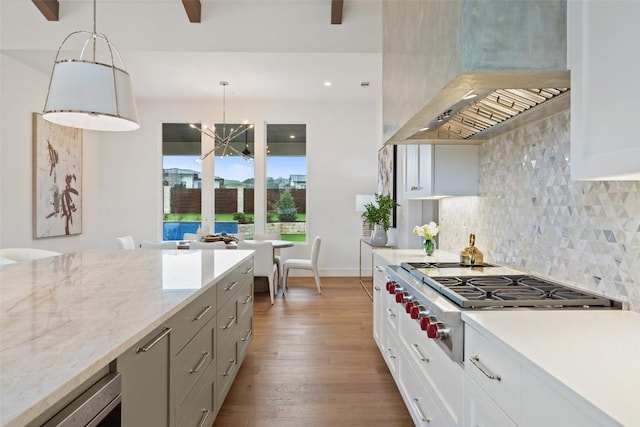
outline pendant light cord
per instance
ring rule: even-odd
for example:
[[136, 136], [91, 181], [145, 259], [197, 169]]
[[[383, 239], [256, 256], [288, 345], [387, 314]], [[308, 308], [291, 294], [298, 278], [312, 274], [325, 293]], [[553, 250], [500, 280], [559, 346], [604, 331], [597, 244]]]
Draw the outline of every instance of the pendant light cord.
[[98, 0], [93, 0], [93, 60], [95, 63], [96, 59], [96, 49], [97, 37], [96, 24], [96, 1]]

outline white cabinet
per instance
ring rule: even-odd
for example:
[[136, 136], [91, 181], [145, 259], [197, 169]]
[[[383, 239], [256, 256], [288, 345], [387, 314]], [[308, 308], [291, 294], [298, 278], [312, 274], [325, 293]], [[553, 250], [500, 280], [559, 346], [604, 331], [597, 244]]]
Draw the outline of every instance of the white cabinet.
[[478, 146], [463, 146], [431, 145], [405, 145], [404, 194], [404, 199], [420, 199], [437, 198], [445, 196], [469, 196], [478, 194], [479, 152]]
[[568, 64], [571, 71], [571, 177], [575, 180], [616, 178], [640, 180], [640, 135], [635, 128], [637, 117], [637, 95], [640, 91], [640, 43], [638, 43], [638, 18], [640, 14], [640, 1], [616, 1], [602, 0], [580, 1], [567, 1], [568, 23]]
[[[476, 329], [465, 324], [465, 333], [464, 426], [474, 427], [479, 425], [496, 426], [521, 426], [526, 427], [551, 426], [576, 427], [615, 426], [620, 425], [594, 406], [583, 399], [576, 393], [545, 372], [528, 365], [523, 357], [509, 347], [495, 339], [488, 333]], [[585, 368], [585, 375], [589, 375], [589, 371]]]

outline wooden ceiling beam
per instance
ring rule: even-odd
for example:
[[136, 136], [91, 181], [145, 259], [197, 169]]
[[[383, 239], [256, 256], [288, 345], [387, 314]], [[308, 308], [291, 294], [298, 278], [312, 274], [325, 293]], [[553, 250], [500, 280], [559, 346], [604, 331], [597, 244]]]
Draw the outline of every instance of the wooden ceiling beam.
[[59, 21], [59, 0], [31, 0], [48, 21]]
[[331, 0], [331, 24], [342, 24], [343, 6], [343, 4], [344, 0]]
[[201, 4], [200, 0], [182, 0], [183, 5], [187, 14], [188, 18], [191, 23], [201, 23]]

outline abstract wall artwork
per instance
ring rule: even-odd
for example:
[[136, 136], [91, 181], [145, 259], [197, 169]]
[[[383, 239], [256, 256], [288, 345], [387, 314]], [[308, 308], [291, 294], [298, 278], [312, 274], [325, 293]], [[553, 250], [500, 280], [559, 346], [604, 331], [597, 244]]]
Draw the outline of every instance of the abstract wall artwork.
[[40, 114], [33, 113], [33, 192], [34, 238], [39, 238], [81, 234], [82, 226], [82, 130], [55, 124], [44, 120]]
[[[377, 193], [379, 194], [391, 196], [393, 200], [397, 200], [396, 187], [396, 173], [397, 151], [397, 145], [387, 145], [378, 150], [378, 186]], [[395, 206], [392, 211], [391, 222], [391, 226], [395, 228], [397, 226], [396, 213], [397, 208]]]

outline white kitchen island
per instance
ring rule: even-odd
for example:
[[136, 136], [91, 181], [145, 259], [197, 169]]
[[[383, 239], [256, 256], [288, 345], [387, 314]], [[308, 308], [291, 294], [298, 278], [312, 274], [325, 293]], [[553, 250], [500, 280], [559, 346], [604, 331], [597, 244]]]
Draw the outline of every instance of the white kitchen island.
[[201, 296], [239, 266], [251, 261], [253, 251], [103, 250], [88, 250], [30, 262], [0, 267], [0, 426], [21, 426], [26, 425], [119, 357], [124, 352]]

